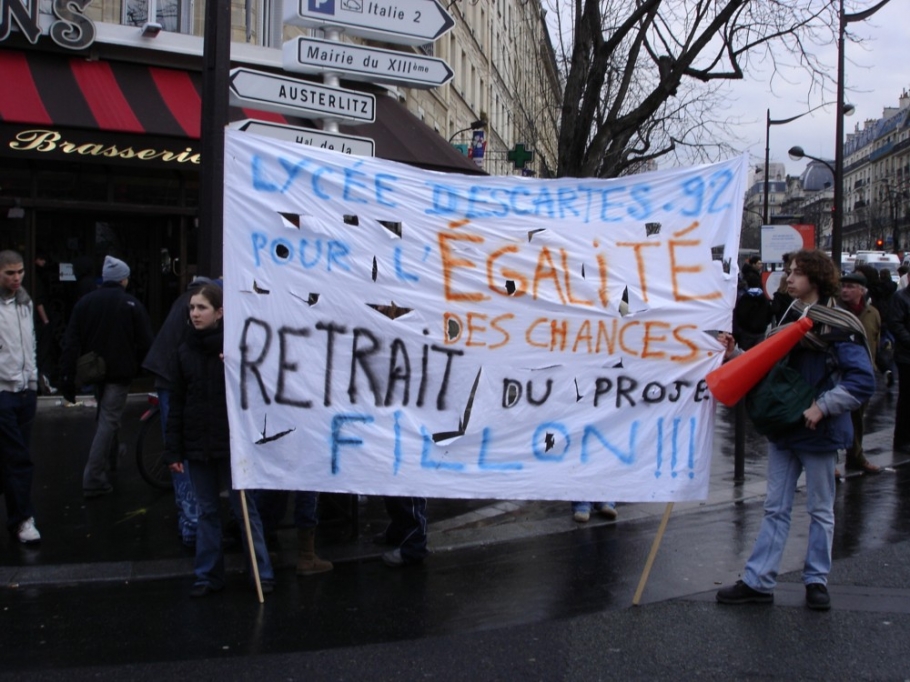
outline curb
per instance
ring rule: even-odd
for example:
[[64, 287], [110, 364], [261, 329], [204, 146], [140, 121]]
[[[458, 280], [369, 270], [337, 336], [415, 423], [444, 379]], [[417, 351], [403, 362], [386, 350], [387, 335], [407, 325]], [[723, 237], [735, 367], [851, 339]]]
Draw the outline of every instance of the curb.
[[[502, 501], [430, 525], [428, 540], [434, 554], [506, 543], [582, 530], [587, 528], [638, 522], [660, 517], [666, 508], [666, 502], [620, 503], [619, 517], [616, 521], [593, 517], [589, 523], [580, 524], [573, 521], [566, 501]], [[80, 585], [102, 583], [141, 581], [193, 576], [193, 558], [82, 563], [42, 566], [0, 566], [0, 585], [13, 589], [31, 587]], [[762, 478], [738, 484], [728, 484], [729, 476], [715, 475], [716, 482], [725, 484], [712, 486], [706, 501], [674, 502], [673, 515], [707, 512], [728, 504], [740, 505], [763, 499], [767, 482]], [[320, 556], [336, 564], [380, 560], [382, 549], [372, 544], [370, 538], [362, 538], [353, 543], [320, 549]], [[910, 464], [910, 453], [895, 453], [890, 450], [891, 433], [877, 432], [864, 439], [866, 453], [872, 462], [891, 470]], [[244, 573], [244, 562], [240, 553], [228, 553], [224, 559], [227, 574]], [[296, 551], [281, 550], [271, 555], [276, 569], [296, 564]], [[862, 472], [851, 472], [846, 478], [862, 476]], [[891, 462], [881, 461], [890, 456]]]

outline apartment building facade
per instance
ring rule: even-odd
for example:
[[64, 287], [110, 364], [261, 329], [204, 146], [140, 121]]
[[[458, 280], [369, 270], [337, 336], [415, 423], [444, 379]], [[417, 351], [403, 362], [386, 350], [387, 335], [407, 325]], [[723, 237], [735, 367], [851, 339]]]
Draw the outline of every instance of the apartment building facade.
[[905, 90], [899, 98], [897, 107], [886, 107], [881, 118], [867, 120], [846, 137], [844, 149], [844, 204], [843, 243], [845, 252], [876, 248], [880, 241], [885, 251], [906, 252], [910, 243], [910, 94]]

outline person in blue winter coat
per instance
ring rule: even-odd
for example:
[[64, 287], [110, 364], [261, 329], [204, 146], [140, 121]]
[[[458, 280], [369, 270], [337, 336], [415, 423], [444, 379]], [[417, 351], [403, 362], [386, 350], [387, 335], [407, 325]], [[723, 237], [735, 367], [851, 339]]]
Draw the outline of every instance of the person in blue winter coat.
[[[803, 423], [769, 437], [767, 487], [764, 515], [755, 544], [739, 581], [716, 592], [716, 601], [725, 604], [771, 603], [781, 560], [790, 528], [792, 508], [798, 479], [805, 470], [806, 503], [810, 518], [808, 544], [802, 577], [806, 588], [806, 603], [809, 608], [823, 611], [831, 607], [826, 584], [830, 570], [834, 524], [835, 468], [838, 452], [851, 446], [853, 435], [851, 412], [865, 403], [874, 391], [875, 379], [862, 325], [850, 312], [833, 308], [839, 285], [837, 269], [829, 257], [820, 251], [801, 250], [793, 256], [787, 271], [788, 291], [795, 300], [783, 320], [784, 324], [795, 321], [806, 311], [815, 322], [814, 327], [789, 354], [789, 363], [816, 392], [816, 398], [803, 413]], [[726, 335], [721, 341], [726, 345], [728, 358], [734, 351], [733, 339]], [[838, 321], [821, 323], [812, 315], [812, 307], [821, 308], [817, 318]]]

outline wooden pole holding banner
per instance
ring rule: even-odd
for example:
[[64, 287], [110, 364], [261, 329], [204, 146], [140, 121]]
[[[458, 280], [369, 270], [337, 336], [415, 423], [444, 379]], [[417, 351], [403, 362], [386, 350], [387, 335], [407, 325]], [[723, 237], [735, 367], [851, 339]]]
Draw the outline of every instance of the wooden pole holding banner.
[[264, 603], [264, 598], [258, 568], [253, 540], [251, 532], [251, 527], [247, 503], [244, 489], [239, 491], [240, 497], [244, 524], [246, 532], [247, 541], [253, 575], [259, 603]]
[[673, 502], [668, 502], [656, 535], [652, 544], [650, 552], [647, 558], [646, 563], [637, 588], [633, 598], [632, 604], [636, 606], [638, 605], [647, 581], [671, 514], [674, 504]]

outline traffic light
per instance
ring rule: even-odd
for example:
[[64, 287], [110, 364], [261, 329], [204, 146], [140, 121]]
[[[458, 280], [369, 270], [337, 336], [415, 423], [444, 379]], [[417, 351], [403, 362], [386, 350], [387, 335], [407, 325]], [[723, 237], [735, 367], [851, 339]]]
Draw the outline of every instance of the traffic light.
[[883, 248], [883, 245], [884, 243], [882, 239], [877, 239], [876, 242], [876, 248], [879, 249], [879, 250]]

